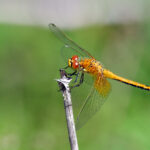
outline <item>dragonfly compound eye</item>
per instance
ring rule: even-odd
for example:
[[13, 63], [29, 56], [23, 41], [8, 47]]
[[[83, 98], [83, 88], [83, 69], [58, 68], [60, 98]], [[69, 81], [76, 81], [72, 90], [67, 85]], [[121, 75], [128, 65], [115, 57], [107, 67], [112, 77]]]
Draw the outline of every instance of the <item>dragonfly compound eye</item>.
[[79, 67], [78, 58], [80, 58], [76, 55], [75, 55], [73, 56], [72, 57], [72, 67], [73, 69], [77, 69]]

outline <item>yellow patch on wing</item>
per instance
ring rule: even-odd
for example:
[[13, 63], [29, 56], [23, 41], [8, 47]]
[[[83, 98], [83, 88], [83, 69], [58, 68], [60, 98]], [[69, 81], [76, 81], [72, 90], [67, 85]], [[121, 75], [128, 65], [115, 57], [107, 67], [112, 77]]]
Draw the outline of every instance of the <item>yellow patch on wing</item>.
[[97, 75], [97, 77], [95, 79], [94, 86], [98, 92], [99, 92], [101, 96], [106, 97], [109, 93], [111, 89], [111, 85], [110, 84], [106, 78], [101, 76], [102, 75]]

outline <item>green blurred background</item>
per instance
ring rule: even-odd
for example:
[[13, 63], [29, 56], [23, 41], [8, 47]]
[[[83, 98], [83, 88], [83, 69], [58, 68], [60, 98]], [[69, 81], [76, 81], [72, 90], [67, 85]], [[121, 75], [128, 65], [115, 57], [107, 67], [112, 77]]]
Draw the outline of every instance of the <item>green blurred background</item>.
[[[48, 23], [55, 23], [73, 40], [86, 49], [102, 63], [104, 67], [119, 75], [150, 86], [150, 23], [148, 18], [148, 5], [145, 3], [146, 8], [143, 16], [137, 11], [136, 6], [138, 0], [127, 5], [126, 1], [121, 5], [121, 3], [105, 3], [105, 5], [98, 4], [99, 1], [94, 0], [95, 4], [90, 0], [82, 3], [73, 1], [57, 2], [45, 0], [41, 2], [37, 10], [36, 8], [36, 1], [31, 5], [25, 5], [18, 1], [16, 6], [7, 0], [2, 2], [0, 6], [0, 100], [0, 150], [63, 150], [70, 149], [69, 141], [67, 131], [64, 106], [61, 92], [58, 92], [58, 86], [55, 80], [60, 77], [59, 73], [59, 69], [66, 66], [61, 55], [61, 49], [63, 45], [51, 32], [48, 28]], [[150, 96], [149, 92], [114, 81], [109, 80], [112, 86], [112, 89], [106, 102], [99, 112], [84, 126], [77, 132], [79, 148], [83, 150], [150, 150]], [[121, 20], [116, 20], [109, 14], [120, 14], [117, 12], [123, 8], [123, 14], [120, 13]], [[75, 96], [82, 99], [82, 93], [87, 92], [80, 86], [80, 90]], [[19, 6], [25, 6], [27, 8], [27, 13]], [[140, 16], [139, 21], [135, 16]], [[47, 9], [54, 13], [48, 13]], [[4, 9], [7, 5], [9, 9]], [[99, 13], [100, 8], [104, 8]], [[9, 10], [6, 14], [4, 10]], [[31, 17], [29, 21], [27, 16]]]
[[[36, 150], [48, 150], [69, 149], [69, 145], [66, 124], [63, 102], [61, 93], [57, 91], [58, 87], [54, 79], [59, 78], [59, 68], [66, 66], [61, 57], [60, 50], [63, 44], [47, 29], [37, 27], [0, 24], [0, 66], [1, 70], [0, 77], [1, 84], [0, 85], [0, 150], [25, 150], [29, 149]], [[148, 92], [114, 81], [110, 81], [112, 84], [112, 90], [107, 101], [99, 112], [82, 128], [77, 132], [80, 149], [84, 149], [88, 150], [93, 149], [108, 149], [115, 150], [134, 149], [139, 150], [143, 149], [147, 150], [150, 149], [150, 145], [149, 141], [150, 137], [150, 96]], [[150, 53], [150, 25], [147, 23], [143, 24], [121, 25], [91, 26], [65, 32], [75, 41], [87, 49], [103, 63], [105, 67], [120, 75], [146, 84], [150, 83], [149, 75], [150, 73], [149, 65]]]

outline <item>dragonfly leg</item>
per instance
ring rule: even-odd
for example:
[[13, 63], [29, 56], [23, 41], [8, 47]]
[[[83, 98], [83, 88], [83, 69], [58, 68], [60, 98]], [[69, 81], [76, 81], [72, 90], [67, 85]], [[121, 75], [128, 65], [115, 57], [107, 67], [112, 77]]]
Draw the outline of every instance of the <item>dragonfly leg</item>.
[[[79, 73], [81, 73], [76, 71], [78, 70], [76, 70], [72, 73], [67, 73], [65, 70], [66, 77], [69, 78], [71, 78], [74, 74], [76, 77], [76, 78], [74, 82], [75, 83], [76, 83], [79, 77]], [[77, 87], [78, 87], [83, 83], [84, 79], [84, 75], [83, 70], [80, 78], [79, 83], [76, 84], [70, 87], [70, 89]], [[59, 91], [63, 90], [61, 89], [57, 90]], [[62, 71], [64, 69], [63, 67]]]
[[77, 75], [77, 70], [76, 70], [72, 73], [67, 73], [67, 75], [71, 77], [71, 76], [76, 75]]
[[[76, 75], [76, 77], [74, 82], [75, 84], [77, 82], [80, 72], [82, 71], [82, 73], [80, 78], [80, 82], [83, 82], [83, 81], [81, 81], [82, 80], [82, 78], [85, 78], [83, 77], [84, 75], [83, 75], [83, 69], [80, 68], [80, 70], [77, 72], [77, 70], [75, 70], [75, 74], [74, 75]], [[77, 73], [76, 72], [77, 72]]]
[[[75, 84], [77, 82], [79, 75], [79, 71], [76, 75], [76, 78], [74, 82]], [[81, 76], [82, 76], [82, 75], [81, 74]], [[80, 79], [81, 81], [81, 78]]]
[[76, 87], [78, 87], [83, 83], [84, 79], [84, 73], [82, 72], [79, 83], [76, 84], [76, 85], [69, 87], [72, 89]]
[[[65, 74], [67, 78], [69, 78], [73, 76], [73, 75], [77, 75], [77, 70], [76, 70], [72, 73], [68, 73], [65, 71]], [[59, 70], [66, 70], [68, 67], [69, 66], [66, 67]]]

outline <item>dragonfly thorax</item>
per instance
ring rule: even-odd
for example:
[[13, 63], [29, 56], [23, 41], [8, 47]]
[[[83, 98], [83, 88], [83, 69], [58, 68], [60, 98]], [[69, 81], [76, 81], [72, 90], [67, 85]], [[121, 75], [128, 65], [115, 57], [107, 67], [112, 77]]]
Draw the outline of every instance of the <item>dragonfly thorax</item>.
[[72, 56], [72, 58], [68, 59], [68, 66], [74, 69], [78, 69], [79, 67], [79, 59], [78, 61], [79, 57], [77, 55], [73, 55], [75, 56]]

